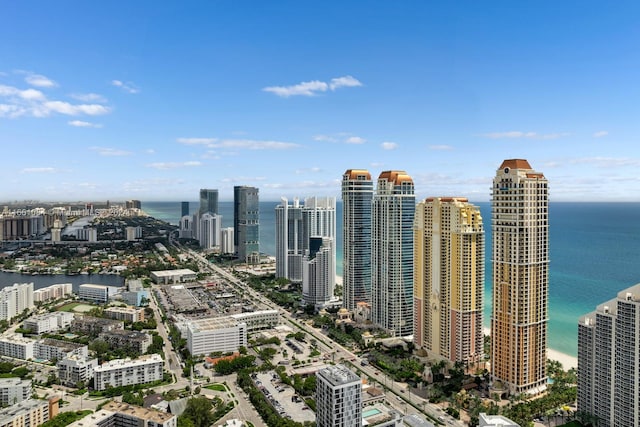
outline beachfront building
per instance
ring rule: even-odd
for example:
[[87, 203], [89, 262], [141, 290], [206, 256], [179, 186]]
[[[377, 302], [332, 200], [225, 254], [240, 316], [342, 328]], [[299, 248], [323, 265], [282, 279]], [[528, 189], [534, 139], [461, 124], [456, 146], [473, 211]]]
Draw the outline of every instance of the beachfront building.
[[30, 310], [34, 308], [34, 300], [33, 296], [34, 290], [34, 286], [33, 282], [20, 284], [16, 283], [10, 286], [0, 289], [0, 320], [5, 320], [9, 321], [13, 318], [23, 313], [24, 310]]
[[485, 245], [483, 223], [479, 208], [469, 203], [466, 198], [440, 197], [431, 197], [417, 204], [414, 226], [414, 342], [417, 348], [425, 349], [431, 354], [453, 361], [473, 363], [483, 356], [483, 326], [482, 317], [484, 286], [484, 253]]
[[343, 174], [342, 181], [343, 225], [342, 229], [343, 237], [343, 306], [349, 310], [355, 310], [359, 302], [371, 303], [371, 247], [373, 184], [370, 173], [363, 169], [349, 169]]
[[523, 393], [535, 395], [545, 391], [547, 383], [547, 343], [549, 263], [548, 216], [548, 182], [543, 174], [532, 169], [528, 161], [520, 159], [509, 159], [501, 164], [493, 181], [491, 206], [492, 212], [493, 299], [491, 325], [491, 350], [492, 384], [496, 393], [506, 392], [512, 395]]
[[187, 347], [191, 355], [207, 355], [213, 352], [237, 352], [241, 346], [247, 346], [247, 327], [244, 322], [240, 322], [230, 317], [219, 317], [194, 320], [186, 324]]
[[65, 329], [69, 327], [74, 318], [74, 314], [69, 312], [57, 311], [29, 317], [23, 323], [23, 328], [30, 330], [35, 334], [39, 335], [39, 334], [55, 332]]
[[333, 298], [335, 285], [335, 260], [332, 249], [334, 245], [333, 239], [326, 237], [310, 237], [309, 242], [309, 248], [303, 259], [303, 272], [302, 295], [303, 302], [307, 305], [311, 305], [319, 309], [321, 308]]
[[158, 381], [163, 379], [163, 372], [164, 362], [159, 354], [152, 354], [139, 357], [136, 359], [115, 359], [98, 366], [94, 368], [94, 380], [95, 390], [105, 390], [108, 386], [115, 387], [140, 384], [144, 384]]
[[197, 231], [197, 239], [203, 249], [212, 249], [220, 246], [220, 241], [222, 221], [222, 216], [208, 212], [199, 216]]
[[376, 191], [373, 198], [372, 213], [372, 321], [394, 336], [408, 336], [413, 334], [413, 224], [415, 212], [415, 200], [413, 180], [405, 171], [383, 171], [378, 178]]
[[[303, 259], [309, 253], [311, 237], [328, 237], [335, 241], [336, 233], [336, 202], [334, 197], [311, 197], [304, 200], [304, 204], [300, 203], [296, 197], [290, 205], [285, 197], [281, 199], [282, 203], [275, 208], [276, 214], [276, 230], [275, 234], [276, 252], [276, 277], [285, 278], [296, 283], [303, 283]], [[333, 269], [329, 274], [331, 282], [335, 284], [335, 257], [337, 252], [333, 243], [330, 255], [333, 260]]]
[[94, 376], [94, 370], [98, 365], [98, 359], [85, 356], [76, 355], [72, 355], [59, 360], [56, 365], [58, 377], [63, 385], [71, 387], [77, 387], [79, 383], [85, 384]]
[[32, 382], [33, 381], [19, 378], [0, 378], [0, 406], [9, 406], [30, 398], [32, 391]]
[[259, 188], [248, 186], [234, 186], [234, 222], [233, 231], [234, 235], [233, 240], [236, 255], [241, 262], [251, 262], [255, 263], [259, 262]]
[[219, 214], [218, 207], [218, 189], [200, 189], [200, 201], [198, 213], [201, 216], [206, 213], [215, 214]]
[[221, 231], [220, 250], [222, 254], [235, 254], [234, 233], [234, 227], [223, 227]]
[[362, 383], [360, 377], [343, 365], [333, 365], [319, 370], [316, 374], [317, 378], [316, 391], [316, 423], [318, 427], [362, 427]]
[[597, 425], [602, 427], [635, 426], [640, 425], [640, 358], [640, 283], [618, 293], [616, 298], [598, 305], [595, 311], [580, 317], [578, 324], [578, 412], [588, 415], [598, 420]]

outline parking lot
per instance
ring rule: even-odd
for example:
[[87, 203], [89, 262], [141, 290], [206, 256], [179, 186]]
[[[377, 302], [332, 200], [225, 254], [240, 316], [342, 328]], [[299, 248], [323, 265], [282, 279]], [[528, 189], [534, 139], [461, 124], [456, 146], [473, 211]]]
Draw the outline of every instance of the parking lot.
[[289, 418], [297, 422], [311, 421], [315, 421], [315, 415], [299, 397], [295, 395], [294, 389], [287, 385], [282, 383], [275, 372], [271, 371], [266, 373], [256, 373], [254, 380], [256, 386], [260, 388], [270, 402], [282, 417]]

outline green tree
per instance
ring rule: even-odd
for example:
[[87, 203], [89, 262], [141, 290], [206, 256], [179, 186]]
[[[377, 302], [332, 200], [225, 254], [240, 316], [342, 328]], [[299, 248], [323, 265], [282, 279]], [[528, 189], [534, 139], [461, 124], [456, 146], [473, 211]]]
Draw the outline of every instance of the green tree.
[[205, 397], [195, 397], [188, 400], [186, 408], [183, 414], [180, 416], [178, 421], [180, 422], [180, 418], [186, 418], [191, 422], [194, 427], [208, 427], [214, 422], [212, 411], [213, 406], [209, 399]]

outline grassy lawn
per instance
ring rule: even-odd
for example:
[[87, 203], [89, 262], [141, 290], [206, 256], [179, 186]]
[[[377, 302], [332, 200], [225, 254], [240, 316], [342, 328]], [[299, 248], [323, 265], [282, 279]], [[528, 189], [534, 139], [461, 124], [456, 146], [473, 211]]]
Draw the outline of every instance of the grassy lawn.
[[74, 308], [80, 305], [84, 305], [84, 304], [76, 302], [74, 302], [72, 303], [66, 304], [62, 306], [57, 308], [57, 311], [61, 311], [70, 312], [74, 311]]
[[218, 383], [214, 384], [205, 386], [205, 388], [215, 391], [224, 392], [228, 391], [227, 390], [226, 386], [222, 384]]

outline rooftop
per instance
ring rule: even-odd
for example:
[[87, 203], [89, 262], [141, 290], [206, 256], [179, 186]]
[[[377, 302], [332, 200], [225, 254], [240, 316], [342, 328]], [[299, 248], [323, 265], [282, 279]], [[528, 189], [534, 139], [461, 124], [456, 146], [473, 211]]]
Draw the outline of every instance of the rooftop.
[[337, 364], [339, 365], [330, 365], [325, 368], [318, 371], [317, 375], [321, 376], [334, 386], [339, 385], [355, 382], [360, 383], [361, 381], [360, 377], [343, 365]]
[[174, 415], [148, 408], [145, 408], [115, 401], [111, 401], [102, 408], [109, 411], [117, 412], [133, 416], [148, 421], [153, 421], [157, 423], [164, 423], [173, 417]]
[[523, 159], [507, 159], [506, 161], [505, 159], [499, 168], [500, 169], [508, 168], [513, 169], [526, 169], [531, 170], [532, 168], [527, 160]]
[[348, 169], [343, 176], [345, 180], [355, 180], [359, 178], [359, 177], [363, 177], [366, 180], [371, 180], [371, 176], [368, 170], [364, 169]]
[[95, 368], [95, 372], [97, 372], [129, 366], [143, 365], [148, 363], [152, 363], [163, 362], [163, 360], [159, 354], [151, 354], [149, 355], [145, 355], [135, 359], [125, 358], [127, 359], [116, 359], [102, 364]]
[[393, 170], [389, 171], [383, 171], [379, 176], [378, 180], [386, 180], [392, 182], [396, 185], [400, 185], [401, 183], [406, 182], [413, 183], [412, 179], [405, 171], [399, 170]]
[[209, 318], [194, 320], [187, 323], [187, 328], [191, 330], [192, 333], [196, 333], [200, 332], [227, 328], [231, 328], [236, 326], [240, 323], [235, 319], [230, 317], [218, 317], [216, 318]]

